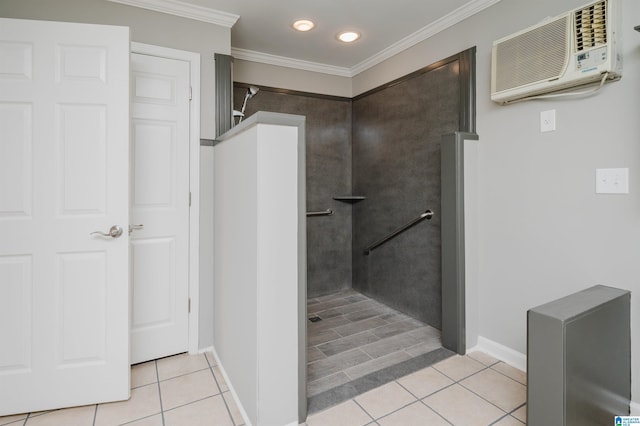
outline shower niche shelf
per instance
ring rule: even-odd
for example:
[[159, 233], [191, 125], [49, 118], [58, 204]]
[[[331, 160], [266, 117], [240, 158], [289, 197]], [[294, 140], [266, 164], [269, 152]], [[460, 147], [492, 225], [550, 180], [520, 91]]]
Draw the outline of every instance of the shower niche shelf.
[[334, 200], [344, 202], [350, 203], [354, 203], [365, 200], [367, 198], [364, 196], [347, 195], [345, 196], [337, 196], [333, 197]]

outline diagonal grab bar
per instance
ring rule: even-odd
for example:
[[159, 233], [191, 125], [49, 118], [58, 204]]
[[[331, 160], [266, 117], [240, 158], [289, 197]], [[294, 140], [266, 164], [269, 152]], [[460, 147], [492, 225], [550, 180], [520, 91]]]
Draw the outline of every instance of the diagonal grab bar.
[[431, 210], [427, 210], [417, 218], [412, 220], [406, 224], [392, 232], [386, 236], [375, 242], [371, 245], [365, 249], [364, 254], [368, 255], [375, 249], [401, 233], [415, 225], [425, 219], [430, 220], [434, 214]]

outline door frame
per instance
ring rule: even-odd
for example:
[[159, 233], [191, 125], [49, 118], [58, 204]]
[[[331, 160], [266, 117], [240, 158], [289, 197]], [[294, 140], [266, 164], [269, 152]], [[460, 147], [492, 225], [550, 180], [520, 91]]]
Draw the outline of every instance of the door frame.
[[131, 42], [131, 53], [153, 56], [189, 62], [190, 66], [190, 79], [191, 91], [189, 137], [189, 188], [191, 195], [191, 202], [189, 216], [189, 281], [188, 285], [189, 291], [190, 310], [188, 316], [188, 352], [194, 354], [199, 352], [199, 243], [199, 236], [200, 184], [199, 180], [200, 154], [200, 54], [197, 53], [135, 42]]

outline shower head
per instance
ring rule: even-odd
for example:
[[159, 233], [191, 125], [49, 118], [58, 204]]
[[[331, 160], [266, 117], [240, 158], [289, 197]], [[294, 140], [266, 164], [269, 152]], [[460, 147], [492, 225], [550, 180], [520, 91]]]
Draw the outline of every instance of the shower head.
[[250, 99], [258, 93], [259, 90], [260, 89], [254, 86], [250, 86], [248, 89], [247, 93], [248, 99]]
[[240, 119], [239, 119], [238, 123], [240, 123], [243, 119], [246, 106], [248, 100], [255, 96], [259, 91], [259, 88], [258, 88], [254, 86], [250, 86], [247, 90], [247, 92], [244, 99], [241, 111]]

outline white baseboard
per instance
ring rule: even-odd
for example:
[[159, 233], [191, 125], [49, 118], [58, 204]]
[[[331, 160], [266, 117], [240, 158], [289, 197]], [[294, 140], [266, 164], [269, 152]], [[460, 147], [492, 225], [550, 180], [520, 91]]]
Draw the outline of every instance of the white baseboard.
[[527, 364], [526, 359], [526, 355], [512, 349], [496, 342], [481, 336], [478, 336], [478, 340], [477, 345], [467, 351], [467, 352], [480, 351], [492, 356], [497, 359], [506, 363], [514, 367], [526, 372]]
[[242, 417], [246, 426], [252, 426], [248, 416], [227, 374], [214, 347], [211, 347], [206, 350], [212, 352], [217, 365], [219, 369], [222, 374], [225, 381]]
[[640, 416], [640, 403], [632, 401], [631, 400], [630, 407], [630, 412], [631, 416]]
[[215, 353], [213, 346], [211, 346], [207, 347], [198, 349], [198, 352], [199, 354], [207, 352], [213, 352]]

